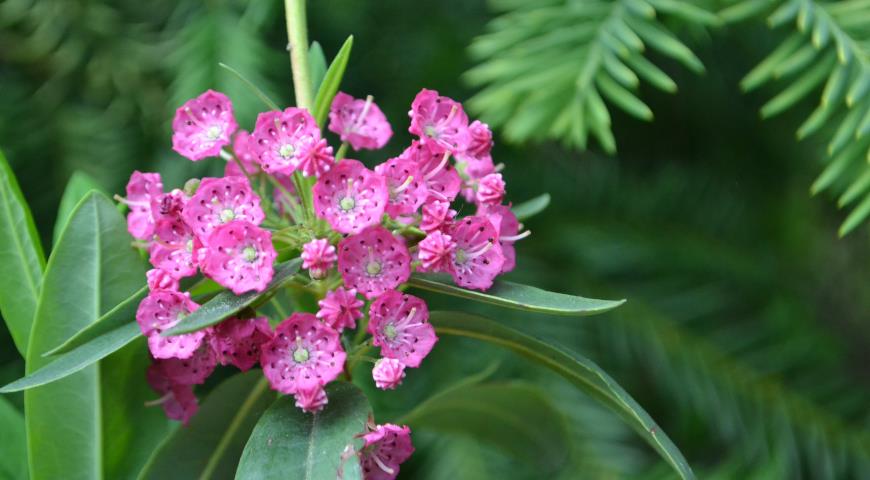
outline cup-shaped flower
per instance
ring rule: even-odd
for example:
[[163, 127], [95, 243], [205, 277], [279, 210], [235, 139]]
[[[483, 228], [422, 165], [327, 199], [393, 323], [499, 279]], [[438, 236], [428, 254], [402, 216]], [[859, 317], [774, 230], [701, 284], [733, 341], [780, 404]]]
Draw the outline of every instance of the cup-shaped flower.
[[481, 205], [491, 206], [500, 204], [505, 196], [505, 188], [506, 186], [501, 174], [497, 173], [491, 173], [479, 180], [476, 195], [476, 202]]
[[451, 236], [437, 230], [429, 234], [418, 245], [418, 251], [417, 255], [420, 262], [420, 270], [432, 272], [449, 272], [451, 267], [451, 261], [456, 245]]
[[377, 425], [372, 432], [366, 433], [363, 437], [365, 443], [362, 450], [361, 463], [365, 480], [394, 480], [399, 473], [400, 465], [410, 457], [414, 450], [410, 437], [410, 429], [406, 426], [399, 426], [391, 424]]
[[504, 263], [500, 272], [504, 273], [512, 271], [516, 264], [516, 253], [514, 243], [517, 241], [530, 235], [530, 231], [527, 230], [520, 233], [521, 226], [515, 215], [507, 205], [496, 205], [479, 209], [480, 212], [485, 210], [485, 215], [497, 230], [500, 244], [504, 259]]
[[203, 179], [197, 191], [186, 204], [182, 213], [183, 219], [201, 239], [207, 239], [214, 229], [219, 226], [235, 220], [242, 220], [258, 226], [263, 221], [264, 216], [259, 197], [254, 194], [247, 179], [239, 176], [231, 176], [219, 178], [207, 178]]
[[373, 345], [381, 347], [381, 355], [386, 358], [394, 358], [409, 367], [417, 368], [425, 357], [430, 352], [437, 340], [434, 329], [428, 321], [429, 313], [425, 302], [420, 298], [393, 290], [390, 290], [379, 296], [370, 306], [368, 331], [373, 335]]
[[190, 358], [201, 345], [206, 332], [200, 331], [174, 336], [162, 337], [160, 333], [174, 326], [185, 317], [198, 309], [199, 305], [192, 301], [188, 295], [175, 291], [153, 291], [139, 303], [136, 315], [136, 319], [143, 334], [147, 337], [149, 348], [153, 357], [158, 359], [177, 358], [183, 359]]
[[213, 334], [210, 338], [212, 347], [216, 354], [218, 361], [223, 365], [232, 364], [242, 371], [246, 371], [253, 367], [259, 361], [262, 344], [270, 340], [273, 335], [267, 317], [261, 317], [245, 319], [233, 317], [223, 321], [215, 326]]
[[458, 169], [469, 178], [474, 179], [479, 179], [495, 171], [491, 153], [491, 149], [493, 145], [492, 137], [492, 133], [488, 125], [476, 120], [470, 124], [468, 129], [470, 137], [470, 141], [466, 150], [455, 155]]
[[453, 220], [456, 216], [457, 212], [451, 209], [448, 201], [431, 199], [423, 205], [420, 228], [427, 233], [430, 233], [437, 230], [450, 230]]
[[322, 410], [324, 406], [328, 403], [328, 399], [323, 387], [316, 386], [310, 388], [298, 390], [294, 395], [296, 401], [295, 405], [299, 408], [307, 412], [312, 413]]
[[455, 199], [461, 188], [462, 180], [454, 167], [449, 163], [449, 153], [435, 153], [421, 143], [414, 141], [400, 156], [400, 158], [411, 159], [417, 164], [423, 181], [425, 182], [429, 197], [438, 200], [450, 202]]
[[313, 189], [314, 208], [318, 216], [327, 220], [333, 229], [341, 233], [352, 234], [358, 233], [367, 227], [379, 223], [387, 205], [388, 191], [385, 178], [369, 170], [360, 162], [355, 160], [345, 159], [319, 178]]
[[462, 287], [473, 289], [485, 290], [491, 287], [496, 276], [501, 273], [504, 262], [504, 257], [499, 243], [498, 232], [488, 219], [482, 216], [469, 216], [456, 223], [450, 232], [450, 236], [456, 244], [452, 254], [450, 272], [456, 284]]
[[151, 208], [152, 201], [163, 194], [163, 187], [160, 173], [145, 173], [134, 170], [126, 187], [127, 197], [120, 200], [130, 208], [127, 218], [128, 231], [135, 238], [143, 240], [149, 240], [153, 233], [155, 223]]
[[308, 269], [310, 277], [315, 280], [325, 278], [328, 272], [332, 267], [337, 259], [336, 250], [334, 246], [330, 244], [328, 239], [314, 239], [304, 244], [302, 250], [301, 257], [303, 261], [302, 268]]
[[154, 267], [162, 270], [177, 279], [195, 275], [197, 271], [196, 251], [200, 246], [199, 240], [187, 224], [179, 217], [168, 217], [157, 222], [155, 226], [155, 237], [149, 248], [149, 260]]
[[345, 328], [355, 328], [357, 319], [361, 318], [363, 315], [361, 310], [365, 303], [357, 297], [355, 288], [347, 289], [343, 287], [339, 287], [331, 291], [327, 292], [324, 298], [318, 302], [320, 308], [316, 314], [317, 318], [321, 319], [334, 329], [341, 331]]
[[245, 130], [239, 130], [236, 134], [233, 140], [233, 152], [244, 168], [244, 172], [239, 166], [237, 162], [231, 159], [227, 161], [224, 172], [224, 176], [239, 176], [244, 177], [256, 175], [261, 171], [257, 159], [257, 153], [254, 147], [251, 134]]
[[151, 269], [146, 272], [146, 282], [150, 291], [161, 290], [166, 290], [179, 291], [179, 280], [164, 270], [155, 268], [156, 269]]
[[200, 265], [203, 273], [238, 295], [252, 290], [263, 291], [274, 275], [274, 261], [277, 255], [271, 241], [271, 233], [243, 220], [233, 220], [214, 229], [208, 239]]
[[173, 130], [172, 144], [175, 151], [193, 161], [197, 161], [207, 157], [218, 156], [222, 147], [230, 144], [231, 135], [235, 132], [238, 126], [234, 117], [232, 103], [226, 95], [212, 90], [208, 90], [199, 96], [186, 102], [176, 110], [175, 116], [172, 124]]
[[376, 166], [374, 171], [386, 179], [389, 194], [387, 206], [385, 210], [392, 218], [414, 214], [428, 197], [428, 189], [417, 163], [408, 158], [396, 157]]
[[432, 152], [439, 153], [449, 152], [455, 154], [466, 150], [470, 139], [468, 118], [461, 104], [447, 97], [441, 96], [434, 90], [423, 89], [416, 96], [412, 103], [409, 113], [411, 120], [409, 132], [420, 137], [420, 143], [429, 147]]
[[158, 360], [150, 366], [147, 371], [147, 381], [151, 388], [163, 396], [159, 399], [148, 403], [148, 405], [161, 405], [167, 417], [173, 420], [182, 421], [185, 425], [189, 420], [198, 410], [198, 403], [193, 391], [193, 385], [182, 385], [171, 382], [164, 372], [161, 362]]
[[179, 218], [184, 207], [189, 199], [185, 192], [180, 189], [174, 189], [169, 192], [163, 193], [152, 197], [151, 202], [151, 213], [155, 223], [162, 220]]
[[372, 226], [358, 234], [347, 237], [339, 245], [338, 267], [346, 286], [354, 289], [370, 300], [389, 290], [394, 289], [410, 277], [410, 254], [403, 240], [381, 226]]
[[405, 376], [405, 365], [398, 360], [391, 358], [381, 358], [375, 364], [372, 371], [373, 380], [378, 388], [385, 390], [391, 390], [397, 388], [402, 382]]
[[256, 152], [258, 162], [263, 170], [269, 173], [292, 174], [299, 162], [298, 155], [301, 140], [309, 137], [320, 138], [320, 132], [314, 119], [307, 110], [293, 107], [289, 107], [283, 111], [272, 111], [259, 113], [249, 146]]
[[278, 326], [272, 339], [262, 345], [260, 359], [264, 374], [273, 389], [285, 394], [310, 393], [335, 379], [342, 371], [346, 357], [340, 341], [338, 332], [320, 321], [311, 313], [295, 312]]
[[330, 108], [329, 117], [329, 130], [339, 135], [343, 142], [348, 142], [354, 150], [367, 149], [373, 150], [382, 148], [389, 140], [393, 133], [390, 125], [385, 116], [377, 104], [372, 101], [372, 96], [365, 99], [355, 99], [351, 96], [343, 92], [338, 92], [334, 98]]
[[319, 176], [330, 170], [335, 163], [332, 147], [328, 145], [327, 140], [317, 137], [311, 136], [307, 136], [300, 139], [297, 145], [297, 151], [295, 157], [295, 168], [302, 172], [303, 176]]
[[215, 369], [218, 363], [218, 358], [209, 341], [205, 339], [189, 358], [182, 359], [176, 358], [157, 360], [163, 371], [167, 377], [173, 384], [182, 385], [189, 385], [202, 384]]

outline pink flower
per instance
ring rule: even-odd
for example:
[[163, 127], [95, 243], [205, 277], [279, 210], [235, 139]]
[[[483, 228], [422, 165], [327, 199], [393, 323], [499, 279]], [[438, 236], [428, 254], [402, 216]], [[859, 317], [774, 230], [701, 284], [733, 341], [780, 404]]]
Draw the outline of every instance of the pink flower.
[[491, 149], [493, 145], [492, 137], [492, 133], [488, 125], [476, 120], [469, 127], [470, 141], [465, 151], [456, 154], [457, 166], [464, 174], [473, 179], [478, 179], [494, 172], [494, 166], [491, 154]]
[[313, 314], [307, 313], [295, 312], [278, 326], [274, 337], [262, 345], [260, 361], [264, 374], [269, 381], [273, 389], [285, 394], [310, 393], [317, 388], [321, 388], [336, 378], [342, 371], [346, 357], [341, 345], [338, 332], [319, 321]]
[[[291, 203], [287, 196], [288, 193], [298, 206], [301, 202], [300, 197], [296, 192], [292, 180], [292, 176], [279, 174], [272, 175], [284, 189], [276, 188], [273, 189], [273, 202], [278, 213], [282, 215], [291, 210]], [[287, 194], [283, 193], [286, 189]]]
[[497, 205], [486, 207], [486, 216], [492, 224], [498, 230], [499, 241], [504, 258], [504, 263], [500, 272], [505, 273], [513, 270], [516, 263], [516, 254], [514, 244], [517, 241], [531, 234], [528, 230], [522, 233], [519, 233], [521, 225], [509, 207], [505, 205]]
[[147, 403], [147, 405], [153, 405], [160, 404], [165, 412], [167, 417], [173, 420], [181, 421], [186, 425], [191, 417], [197, 412], [198, 408], [197, 400], [194, 394], [192, 385], [181, 385], [172, 383], [167, 377], [162, 368], [161, 361], [157, 361], [150, 366], [147, 371], [147, 380], [152, 389], [163, 395], [161, 398], [156, 401]]
[[180, 218], [181, 212], [188, 200], [187, 196], [181, 189], [173, 189], [172, 191], [154, 196], [151, 200], [151, 213], [155, 223], [165, 219], [174, 220], [172, 219]]
[[474, 216], [468, 217], [457, 223], [451, 231], [451, 236], [456, 243], [451, 260], [452, 266], [450, 271], [456, 284], [466, 288], [485, 290], [491, 286], [495, 278], [501, 271], [504, 264], [504, 257], [498, 239], [498, 233], [490, 222], [485, 217]]
[[421, 263], [421, 271], [444, 272], [450, 271], [452, 255], [456, 245], [451, 236], [437, 230], [427, 235], [427, 237], [418, 244], [418, 257]]
[[166, 271], [159, 269], [151, 269], [146, 272], [147, 285], [150, 291], [161, 290], [166, 290], [179, 291], [179, 283], [178, 279], [174, 277]]
[[423, 205], [422, 212], [422, 218], [420, 228], [425, 232], [430, 233], [437, 230], [448, 229], [452, 224], [453, 220], [458, 213], [454, 210], [450, 209], [450, 202], [431, 199]]
[[406, 426], [399, 426], [391, 424], [377, 425], [373, 431], [362, 436], [365, 442], [362, 452], [361, 463], [365, 480], [394, 480], [399, 473], [400, 465], [410, 457], [414, 450], [410, 437], [410, 429]]
[[247, 371], [259, 361], [262, 344], [272, 339], [272, 332], [267, 317], [244, 319], [234, 317], [223, 321], [214, 327], [214, 332], [211, 338], [211, 344], [217, 356], [218, 361], [223, 365], [233, 364], [242, 371]]
[[356, 320], [363, 316], [361, 309], [365, 303], [356, 297], [356, 289], [346, 289], [340, 286], [334, 290], [327, 292], [326, 297], [318, 302], [320, 308], [316, 315], [320, 319], [336, 330], [341, 331], [345, 328], [355, 328], [356, 324]]
[[477, 190], [476, 199], [479, 204], [488, 205], [497, 205], [501, 203], [505, 194], [505, 183], [500, 173], [493, 173], [485, 176], [479, 182]]
[[326, 277], [327, 273], [332, 267], [337, 259], [336, 250], [334, 246], [329, 243], [328, 239], [315, 239], [310, 241], [303, 245], [301, 256], [303, 261], [302, 268], [309, 270], [309, 274], [312, 279], [322, 279]]
[[126, 187], [127, 197], [120, 200], [129, 207], [130, 211], [127, 217], [128, 231], [135, 238], [143, 240], [149, 240], [154, 230], [154, 220], [151, 210], [151, 201], [163, 194], [163, 188], [160, 173], [145, 173], [134, 171]]
[[423, 89], [417, 95], [413, 101], [409, 114], [411, 121], [409, 132], [420, 137], [420, 143], [427, 146], [435, 153], [456, 153], [465, 151], [469, 143], [470, 137], [468, 130], [468, 119], [461, 104], [447, 97], [439, 96], [438, 91]]
[[413, 214], [424, 202], [428, 194], [428, 190], [417, 165], [412, 159], [397, 157], [375, 167], [375, 172], [386, 179], [389, 193], [388, 203], [385, 211], [393, 218]]
[[175, 151], [193, 161], [197, 161], [207, 157], [218, 156], [222, 147], [230, 143], [230, 137], [238, 127], [234, 117], [232, 103], [224, 94], [210, 90], [195, 98], [190, 100], [177, 109], [172, 125], [173, 129], [172, 143]]
[[436, 154], [431, 151], [421, 143], [415, 141], [399, 156], [416, 162], [431, 197], [435, 199], [449, 202], [455, 199], [461, 188], [462, 180], [456, 170], [449, 162], [449, 157], [446, 153]]
[[320, 176], [327, 172], [335, 164], [335, 160], [332, 147], [328, 146], [327, 140], [311, 136], [307, 136], [300, 139], [297, 145], [296, 159], [295, 168], [301, 171], [304, 176]]
[[[255, 175], [260, 172], [260, 167], [257, 161], [257, 154], [251, 141], [252, 137], [246, 130], [239, 130], [236, 134], [233, 141], [233, 151], [244, 168], [248, 175]], [[228, 160], [225, 166], [224, 176], [237, 176], [246, 177], [245, 173], [234, 160]]]
[[339, 245], [338, 267], [346, 286], [355, 289], [369, 299], [375, 298], [385, 291], [395, 288], [408, 279], [410, 275], [410, 255], [403, 241], [381, 226], [373, 226], [356, 235], [345, 238]]
[[264, 218], [264, 214], [261, 208], [259, 197], [253, 194], [248, 180], [244, 177], [232, 176], [220, 178], [207, 178], [203, 179], [197, 191], [186, 204], [182, 213], [184, 220], [200, 238], [207, 239], [213, 230], [219, 226], [235, 220], [242, 220], [258, 226]]
[[185, 359], [190, 358], [201, 345], [206, 332], [200, 331], [174, 336], [164, 337], [159, 334], [174, 326], [182, 319], [199, 308], [199, 305], [192, 301], [188, 295], [173, 291], [153, 291], [139, 303], [136, 315], [136, 319], [143, 334], [147, 337], [149, 348], [153, 356], [158, 359], [177, 358]]
[[149, 260], [153, 266], [166, 272], [177, 279], [195, 275], [197, 271], [197, 261], [194, 253], [201, 244], [190, 228], [178, 217], [167, 217], [157, 222], [154, 230], [155, 238], [149, 248]]
[[377, 387], [384, 390], [391, 390], [397, 388], [402, 382], [405, 376], [405, 365], [396, 359], [390, 358], [381, 358], [376, 362], [372, 372], [373, 378]]
[[295, 406], [309, 413], [314, 413], [323, 409], [328, 402], [328, 399], [324, 390], [323, 387], [318, 386], [299, 390], [295, 395]]
[[382, 148], [389, 140], [393, 133], [391, 127], [384, 114], [370, 96], [365, 99], [355, 99], [346, 93], [338, 92], [335, 97], [330, 108], [329, 119], [330, 117], [329, 130], [339, 135], [343, 142], [348, 142], [354, 150], [367, 149], [373, 150]]
[[320, 138], [320, 133], [315, 121], [308, 111], [300, 108], [291, 107], [281, 111], [272, 111], [260, 113], [257, 119], [255, 128], [252, 134], [253, 140], [249, 145], [253, 148], [257, 155], [257, 161], [265, 172], [272, 173], [291, 174], [297, 167], [299, 160], [297, 155], [301, 140], [309, 137]]
[[253, 290], [260, 292], [264, 290], [274, 275], [274, 262], [277, 254], [272, 244], [270, 233], [246, 221], [240, 220], [233, 220], [214, 229], [208, 239], [201, 265], [203, 273], [225, 287], [230, 289], [237, 295]]
[[319, 178], [313, 189], [314, 208], [318, 216], [327, 220], [333, 229], [341, 233], [355, 234], [367, 227], [379, 223], [387, 205], [388, 193], [385, 178], [368, 170], [360, 161], [345, 159]]
[[199, 347], [195, 350], [189, 358], [182, 359], [178, 358], [173, 358], [157, 360], [157, 363], [171, 383], [178, 385], [189, 385], [202, 384], [215, 369], [218, 363], [217, 356], [207, 341], [203, 341]]
[[433, 327], [428, 322], [428, 309], [424, 301], [420, 298], [393, 290], [390, 290], [379, 296], [370, 306], [368, 331], [373, 337], [373, 345], [381, 347], [381, 353], [383, 357], [396, 359], [408, 367], [416, 368], [431, 350], [437, 340]]

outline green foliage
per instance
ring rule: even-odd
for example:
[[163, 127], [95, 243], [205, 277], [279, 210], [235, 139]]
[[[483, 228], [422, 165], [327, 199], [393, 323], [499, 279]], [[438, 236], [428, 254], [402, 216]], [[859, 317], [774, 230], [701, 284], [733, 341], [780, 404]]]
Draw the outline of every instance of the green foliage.
[[839, 195], [838, 206], [852, 208], [839, 230], [841, 237], [858, 227], [870, 214], [870, 167], [864, 158], [870, 158], [870, 82], [870, 53], [866, 44], [870, 38], [870, 18], [866, 14], [869, 5], [863, 0], [832, 2], [809, 0], [788, 0], [776, 1], [740, 0], [720, 13], [724, 20], [739, 21], [751, 16], [766, 17], [770, 28], [793, 29], [779, 45], [742, 80], [741, 86], [746, 92], [775, 82], [780, 92], [762, 106], [761, 115], [765, 118], [775, 116], [795, 107], [800, 101], [817, 92], [819, 86], [823, 85], [818, 106], [796, 131], [799, 140], [817, 133], [827, 140], [827, 165], [811, 187], [813, 195], [827, 189]]
[[695, 54], [661, 23], [657, 13], [664, 13], [704, 25], [714, 25], [718, 21], [714, 15], [691, 2], [679, 0], [620, 0], [612, 1], [542, 0], [532, 1], [501, 0], [492, 2], [496, 9], [505, 12], [490, 23], [488, 33], [474, 40], [469, 52], [480, 64], [467, 72], [466, 78], [472, 85], [484, 88], [468, 102], [469, 107], [492, 126], [503, 127], [503, 137], [512, 142], [552, 139], [559, 140], [570, 146], [586, 148], [591, 133], [606, 152], [615, 152], [616, 146], [611, 127], [611, 115], [606, 101], [636, 118], [649, 121], [653, 116], [652, 110], [636, 95], [641, 79], [658, 89], [669, 92], [676, 92], [676, 83], [643, 55], [647, 47], [676, 60], [694, 72], [702, 73], [705, 69]]
[[319, 126], [323, 127], [328, 116], [330, 105], [340, 86], [349, 59], [353, 44], [353, 36], [349, 36], [345, 41], [341, 48], [324, 74], [317, 91], [314, 102], [314, 110], [313, 115]]
[[17, 479], [26, 479], [28, 476], [25, 427], [23, 414], [4, 398], [0, 396], [0, 430], [4, 435], [4, 453], [0, 458], [0, 478], [12, 480]]
[[0, 276], [0, 309], [18, 350], [23, 356], [26, 352], [32, 323], [37, 304], [39, 290], [45, 265], [43, 250], [33, 222], [29, 207], [24, 199], [14, 175], [4, 155], [0, 151], [0, 264], [4, 265], [4, 274]]
[[52, 244], [56, 244], [76, 205], [84, 198], [86, 194], [93, 190], [98, 191], [102, 191], [96, 181], [87, 174], [83, 172], [78, 171], [73, 173], [65, 189], [59, 205], [55, 224], [52, 235]]
[[325, 388], [329, 401], [322, 411], [312, 414], [307, 413], [295, 406], [295, 399], [290, 396], [282, 396], [264, 413], [254, 429], [244, 449], [236, 473], [237, 479], [270, 479], [293, 478], [315, 479], [322, 478], [362, 479], [360, 464], [355, 459], [352, 452], [362, 447], [362, 439], [357, 435], [364, 430], [367, 421], [372, 413], [367, 399], [353, 383], [333, 382]]

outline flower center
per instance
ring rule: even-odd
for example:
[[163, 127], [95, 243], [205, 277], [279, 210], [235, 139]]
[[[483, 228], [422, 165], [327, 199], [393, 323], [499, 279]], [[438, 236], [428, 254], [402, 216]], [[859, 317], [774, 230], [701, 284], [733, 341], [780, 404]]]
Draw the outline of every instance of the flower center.
[[215, 140], [219, 138], [221, 134], [221, 128], [218, 126], [211, 126], [207, 131], [207, 137], [211, 140]]
[[435, 138], [437, 133], [436, 128], [432, 125], [428, 125], [424, 127], [424, 132], [425, 136], [432, 138]]
[[193, 239], [190, 239], [186, 241], [185, 248], [188, 254], [193, 252]]
[[462, 264], [466, 262], [468, 258], [466, 253], [465, 251], [461, 249], [457, 249], [455, 255], [455, 261], [458, 263]]
[[258, 255], [256, 249], [250, 246], [248, 246], [243, 249], [242, 253], [243, 257], [247, 262], [252, 263], [257, 259]]
[[355, 207], [356, 201], [351, 197], [348, 196], [343, 198], [339, 202], [339, 207], [344, 211], [349, 211]]
[[309, 359], [310, 355], [308, 349], [301, 347], [294, 350], [293, 354], [293, 358], [296, 363], [304, 363]]
[[384, 330], [384, 334], [387, 339], [391, 341], [395, 339], [398, 333], [396, 327], [391, 323], [390, 323], [385, 326]]
[[366, 267], [366, 271], [370, 276], [374, 276], [380, 274], [382, 270], [382, 266], [380, 262], [372, 260], [367, 263]]
[[280, 147], [279, 151], [279, 155], [283, 157], [284, 158], [288, 158], [292, 156], [294, 152], [294, 148], [292, 145], [288, 144], [284, 144]]
[[233, 209], [227, 208], [223, 210], [222, 210], [220, 214], [220, 219], [222, 223], [226, 223], [234, 219], [235, 217], [235, 213]]

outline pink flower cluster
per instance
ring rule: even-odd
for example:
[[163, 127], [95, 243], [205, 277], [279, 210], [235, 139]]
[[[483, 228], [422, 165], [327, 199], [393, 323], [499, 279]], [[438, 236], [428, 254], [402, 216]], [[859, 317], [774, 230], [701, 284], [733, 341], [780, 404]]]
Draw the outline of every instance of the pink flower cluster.
[[[396, 389], [402, 382], [408, 368], [418, 368], [438, 340], [425, 301], [401, 290], [413, 271], [448, 273], [458, 286], [486, 291], [498, 276], [515, 268], [514, 243], [526, 235], [505, 200], [506, 183], [491, 157], [492, 133], [486, 124], [469, 120], [461, 104], [432, 90], [422, 90], [411, 103], [409, 132], [415, 137], [401, 154], [370, 169], [360, 161], [337, 157], [308, 110], [293, 107], [260, 113], [252, 131], [239, 130], [229, 98], [211, 90], [179, 107], [173, 122], [173, 150], [193, 161], [215, 156], [227, 160], [223, 177], [188, 181], [183, 189], [164, 190], [160, 174], [134, 172], [127, 186], [128, 230], [148, 252], [153, 269], [147, 275], [150, 294], [141, 302], [136, 317], [155, 361], [148, 373], [148, 382], [162, 397], [158, 400], [170, 418], [187, 421], [198, 408], [192, 387], [203, 382], [219, 363], [247, 370], [259, 364], [274, 391], [294, 396], [298, 407], [313, 413], [327, 405], [326, 385], [349, 371], [372, 347], [381, 351], [371, 370], [375, 385], [383, 390]], [[298, 254], [318, 295], [317, 312], [294, 312], [272, 328], [268, 319], [250, 311], [201, 331], [173, 336], [161, 335], [200, 307], [180, 286], [182, 280], [200, 274], [237, 294], [263, 291], [271, 281], [278, 253], [274, 245]], [[330, 107], [328, 130], [338, 135], [345, 148], [377, 150], [385, 146], [394, 133], [382, 110], [370, 98], [356, 99], [340, 91]], [[407, 428], [388, 424], [369, 428], [361, 456], [366, 479], [392, 479], [413, 449]], [[285, 233], [296, 224], [315, 234], [289, 246]], [[470, 204], [475, 214], [459, 218], [457, 211], [469, 209], [453, 202]]]

